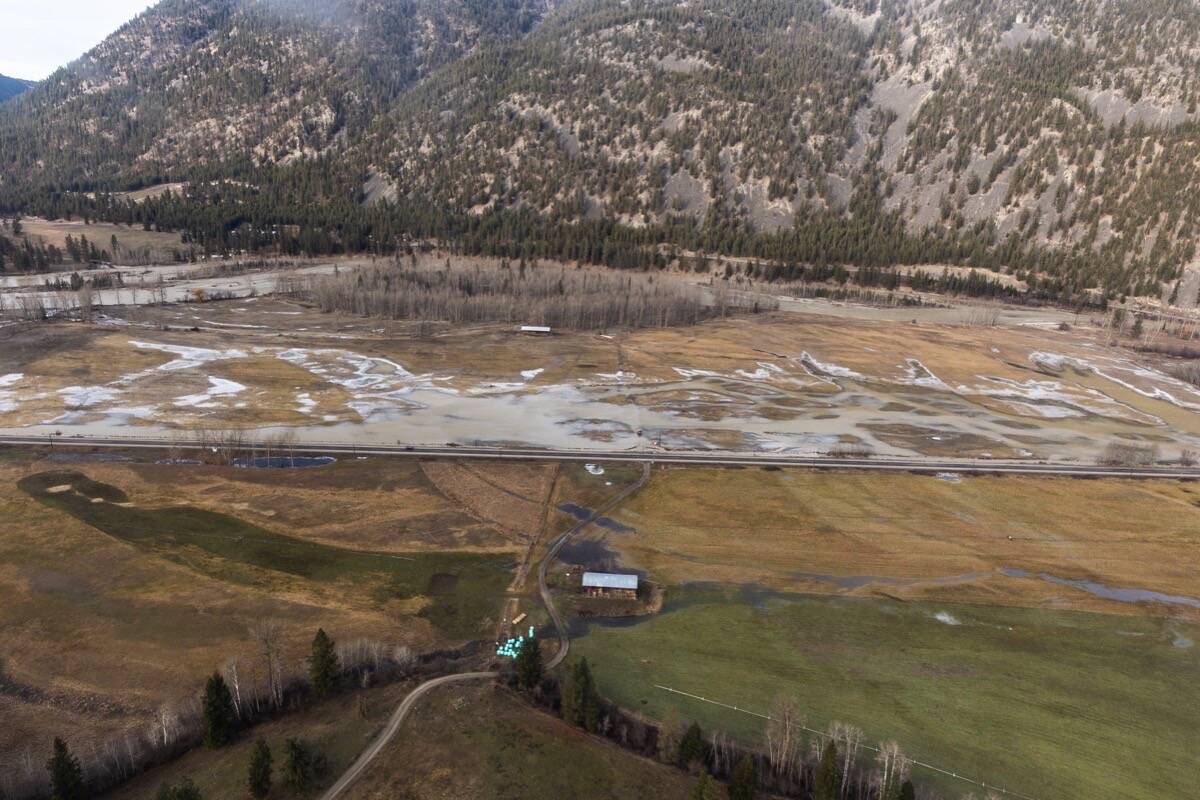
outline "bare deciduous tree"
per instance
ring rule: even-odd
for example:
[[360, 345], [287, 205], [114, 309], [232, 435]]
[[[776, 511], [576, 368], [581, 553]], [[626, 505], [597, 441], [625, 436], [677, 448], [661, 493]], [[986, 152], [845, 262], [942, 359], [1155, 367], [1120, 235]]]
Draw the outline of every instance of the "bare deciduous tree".
[[838, 745], [838, 749], [843, 761], [842, 768], [842, 778], [841, 797], [846, 798], [849, 790], [851, 774], [856, 762], [862, 741], [863, 732], [855, 726], [839, 722], [835, 722], [830, 725], [829, 734], [830, 738]]
[[236, 714], [239, 718], [243, 717], [242, 692], [239, 668], [239, 658], [235, 656], [227, 661], [222, 669], [222, 675], [232, 690], [233, 700]]
[[252, 637], [258, 645], [262, 659], [269, 700], [274, 708], [282, 704], [282, 668], [281, 664], [282, 650], [282, 627], [278, 621], [270, 619], [262, 619], [252, 626], [250, 632]]
[[803, 734], [804, 721], [800, 713], [800, 705], [793, 696], [781, 695], [774, 701], [765, 733], [766, 737], [768, 758], [777, 775], [791, 781], [798, 776], [803, 762], [803, 751], [804, 747]]
[[79, 312], [81, 321], [88, 323], [93, 321], [94, 290], [90, 284], [85, 284], [76, 292], [76, 302]]
[[512, 322], [576, 330], [659, 327], [693, 324], [728, 314], [731, 310], [764, 311], [779, 307], [773, 299], [756, 298], [748, 301], [722, 287], [705, 289], [662, 276], [621, 273], [603, 270], [574, 270], [538, 267], [519, 273], [502, 265], [446, 267], [389, 265], [360, 270], [351, 274], [279, 281], [277, 289], [313, 300], [322, 310], [393, 319], [434, 320], [453, 323]]
[[876, 761], [878, 770], [876, 778], [878, 789], [878, 797], [882, 798], [886, 797], [907, 778], [911, 765], [909, 761], [903, 754], [898, 744], [893, 741], [881, 743]]

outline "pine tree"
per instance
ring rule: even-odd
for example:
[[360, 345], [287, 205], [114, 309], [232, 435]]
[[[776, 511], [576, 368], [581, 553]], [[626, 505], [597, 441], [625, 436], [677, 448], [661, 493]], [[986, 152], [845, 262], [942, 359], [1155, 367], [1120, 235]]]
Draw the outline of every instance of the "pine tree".
[[719, 788], [716, 781], [706, 772], [703, 772], [697, 782], [694, 786], [690, 795], [691, 800], [719, 800], [720, 796]]
[[324, 767], [324, 758], [319, 754], [314, 752], [309, 745], [298, 739], [290, 738], [285, 741], [285, 779], [289, 786], [301, 792], [309, 790]]
[[813, 796], [814, 800], [838, 800], [840, 792], [841, 774], [838, 762], [838, 754], [836, 746], [831, 739], [824, 749], [816, 772]]
[[216, 748], [226, 746], [232, 741], [237, 720], [231, 694], [222, 676], [216, 672], [207, 680], [203, 701], [203, 720], [204, 742], [208, 747]]
[[569, 670], [563, 690], [562, 713], [565, 720], [588, 731], [594, 731], [598, 722], [599, 710], [599, 700], [587, 659], [583, 658]]
[[65, 742], [60, 738], [55, 738], [53, 744], [53, 754], [47, 765], [51, 782], [51, 800], [82, 800], [86, 796], [82, 772], [79, 762], [71, 753]]
[[899, 796], [899, 800], [915, 800], [915, 789], [911, 780], [906, 780], [900, 785]]
[[538, 642], [532, 639], [528, 639], [523, 642], [515, 662], [519, 686], [529, 691], [541, 683], [543, 676], [543, 663], [541, 649]]
[[697, 723], [693, 722], [686, 730], [680, 741], [679, 750], [679, 760], [682, 765], [688, 766], [695, 762], [702, 762], [705, 756], [705, 747], [702, 730]]
[[729, 789], [729, 800], [754, 800], [757, 792], [757, 773], [755, 764], [753, 759], [747, 755], [736, 766], [731, 777]]
[[340, 672], [340, 664], [336, 654], [334, 641], [327, 635], [323, 629], [319, 629], [313, 639], [311, 655], [308, 660], [310, 682], [312, 686], [314, 694], [319, 698], [326, 696], [336, 685]]
[[248, 775], [247, 784], [251, 795], [258, 800], [265, 798], [269, 795], [272, 783], [272, 755], [269, 747], [264, 740], [259, 739], [254, 746], [248, 768]]

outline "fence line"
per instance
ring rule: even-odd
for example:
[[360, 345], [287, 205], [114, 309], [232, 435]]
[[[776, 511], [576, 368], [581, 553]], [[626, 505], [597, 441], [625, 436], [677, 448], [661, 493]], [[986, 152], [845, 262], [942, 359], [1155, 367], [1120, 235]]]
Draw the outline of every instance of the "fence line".
[[[907, 762], [934, 771], [957, 780], [963, 781], [985, 789], [992, 790], [1020, 800], [1040, 800], [1034, 797], [985, 783], [906, 756]], [[770, 721], [772, 717], [761, 713], [666, 686], [655, 684], [655, 688], [703, 702], [732, 710], [741, 713]], [[803, 725], [798, 725], [803, 730], [827, 738], [832, 738], [827, 732], [816, 730]], [[878, 753], [880, 749], [864, 743], [860, 747]]]

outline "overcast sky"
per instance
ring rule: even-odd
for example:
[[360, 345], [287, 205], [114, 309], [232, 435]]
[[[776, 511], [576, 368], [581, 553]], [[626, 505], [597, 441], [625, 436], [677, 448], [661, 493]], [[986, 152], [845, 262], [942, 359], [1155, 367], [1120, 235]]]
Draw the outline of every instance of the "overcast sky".
[[131, 18], [152, 4], [153, 0], [0, 0], [0, 74], [27, 79], [42, 79], [59, 67], [82, 55]]

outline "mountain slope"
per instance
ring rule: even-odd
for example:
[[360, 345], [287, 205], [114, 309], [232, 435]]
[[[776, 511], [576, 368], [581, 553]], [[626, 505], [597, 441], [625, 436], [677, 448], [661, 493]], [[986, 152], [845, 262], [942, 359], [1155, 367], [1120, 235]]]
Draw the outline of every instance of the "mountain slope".
[[24, 92], [34, 85], [34, 82], [0, 75], [0, 104]]
[[263, 164], [284, 164], [323, 153], [354, 135], [414, 81], [474, 48], [482, 39], [522, 34], [545, 12], [546, 0], [342, 0], [165, 0], [115, 33], [82, 59], [52, 76], [24, 99], [0, 124], [0, 181], [121, 188], [198, 170], [223, 177], [238, 175]]
[[503, 54], [480, 52], [441, 73], [436, 84], [407, 95], [370, 156], [415, 196], [474, 211], [500, 204], [530, 206], [545, 214], [606, 216], [640, 226], [679, 216], [767, 231], [785, 229], [817, 212], [852, 209], [878, 220], [897, 215], [911, 233], [934, 230], [1008, 252], [1043, 249], [1075, 253], [1091, 272], [1084, 282], [1150, 292], [1194, 259], [1200, 201], [1200, 46], [1200, 9], [1191, 2], [1119, 0], [1007, 0], [784, 2], [757, 0], [669, 2], [598, 0], [577, 4]]
[[1200, 6], [1191, 0], [537, 0], [166, 0], [83, 59], [0, 111], [0, 205], [30, 201], [29, 186], [119, 190], [166, 179], [236, 178], [273, 196], [316, 198], [304, 224], [321, 224], [317, 203], [337, 194], [339, 226], [354, 214], [344, 204], [367, 202], [357, 224], [366, 232], [383, 215], [405, 220], [408, 208], [470, 220], [497, 209], [555, 223], [620, 223], [634, 229], [701, 230], [707, 249], [874, 263], [942, 258], [1020, 273], [1055, 272], [1071, 292], [1098, 285], [1115, 293], [1167, 291], [1195, 255], [1200, 194]]

